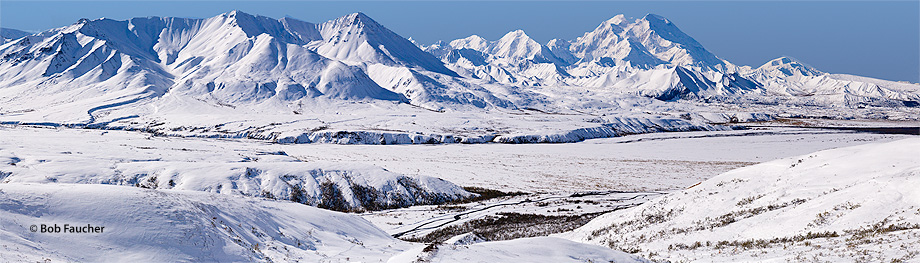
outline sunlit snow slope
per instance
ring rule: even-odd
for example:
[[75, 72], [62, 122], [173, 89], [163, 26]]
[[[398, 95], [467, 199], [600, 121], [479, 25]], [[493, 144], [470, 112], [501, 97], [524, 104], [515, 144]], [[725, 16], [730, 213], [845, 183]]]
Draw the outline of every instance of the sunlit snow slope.
[[[359, 217], [293, 203], [189, 191], [168, 191], [104, 185], [42, 184], [13, 184], [0, 184], [0, 241], [3, 245], [0, 255], [5, 261], [100, 262], [127, 261], [168, 262], [235, 262], [300, 261], [317, 262], [325, 260], [336, 262], [358, 261], [373, 262], [388, 259], [390, 254], [410, 247], [407, 243], [394, 239], [365, 220]], [[30, 225], [62, 226], [66, 224], [81, 226], [89, 225], [104, 227], [101, 233], [54, 233], [30, 232]]]
[[872, 144], [829, 150], [764, 163], [727, 172], [681, 192], [677, 192], [631, 209], [613, 212], [597, 218], [586, 225], [565, 236], [578, 241], [602, 245], [673, 261], [730, 262], [771, 260], [798, 261], [815, 257], [840, 261], [862, 260], [887, 262], [916, 260], [920, 247], [916, 241], [920, 236], [920, 167], [920, 139], [913, 138], [880, 144]]

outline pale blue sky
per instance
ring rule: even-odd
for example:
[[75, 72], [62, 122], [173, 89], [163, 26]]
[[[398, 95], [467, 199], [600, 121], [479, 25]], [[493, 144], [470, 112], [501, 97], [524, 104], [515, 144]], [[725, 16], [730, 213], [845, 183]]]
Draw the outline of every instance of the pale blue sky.
[[31, 1], [1, 0], [0, 5], [0, 26], [29, 31], [38, 31], [70, 24], [81, 18], [107, 17], [120, 20], [142, 16], [209, 17], [236, 9], [249, 13], [278, 18], [288, 16], [311, 22], [321, 22], [353, 12], [363, 12], [404, 37], [412, 37], [425, 45], [439, 40], [450, 40], [476, 34], [494, 41], [510, 30], [522, 29], [533, 38], [544, 43], [552, 38], [573, 39], [594, 28], [603, 21], [621, 13], [631, 17], [640, 17], [647, 13], [659, 14], [669, 19], [715, 54], [736, 64], [758, 66], [774, 57], [791, 56], [826, 72], [854, 74], [892, 80], [920, 81], [920, 1], [812, 1], [804, 2], [782, 1], [641, 1], [510, 1], [504, 2], [476, 1], [192, 1]]

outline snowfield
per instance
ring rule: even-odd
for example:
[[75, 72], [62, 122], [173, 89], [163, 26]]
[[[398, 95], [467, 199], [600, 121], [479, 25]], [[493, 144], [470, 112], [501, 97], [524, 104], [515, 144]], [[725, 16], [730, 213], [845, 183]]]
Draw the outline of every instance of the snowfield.
[[765, 128], [747, 130], [704, 132], [656, 133], [589, 140], [577, 143], [551, 144], [526, 144], [520, 145], [498, 144], [400, 145], [395, 146], [307, 144], [282, 146], [285, 152], [306, 161], [341, 162], [345, 161], [367, 163], [401, 174], [417, 174], [438, 177], [463, 186], [473, 186], [500, 190], [551, 193], [568, 193], [590, 191], [666, 191], [681, 190], [722, 173], [738, 168], [776, 159], [805, 154], [821, 150], [877, 142], [885, 142], [912, 137], [908, 135], [891, 135], [815, 129], [787, 128]]
[[[472, 186], [500, 190], [568, 194], [587, 191], [670, 191], [682, 189], [733, 169], [775, 159], [837, 147], [896, 140], [910, 136], [860, 133], [816, 129], [776, 128], [712, 132], [655, 133], [559, 144], [342, 145], [330, 144], [273, 144], [259, 140], [162, 137], [138, 132], [16, 126], [0, 125], [0, 182], [34, 182], [103, 183], [155, 188], [195, 190], [255, 196], [272, 196], [277, 199], [290, 199], [293, 186], [301, 185], [302, 203], [321, 203], [319, 198], [323, 183], [331, 182], [344, 193], [341, 203], [353, 204], [353, 188], [374, 188], [390, 197], [405, 196], [401, 182], [417, 181], [424, 191], [402, 201], [414, 201], [407, 204], [438, 204], [422, 196], [462, 197], [470, 194], [449, 185]], [[382, 197], [372, 207], [392, 207], [394, 198]]]
[[831, 260], [836, 261], [870, 261], [881, 262], [918, 260], [920, 232], [920, 177], [920, 138], [910, 138], [893, 142], [863, 145], [830, 150], [772, 161], [727, 172], [686, 190], [673, 193], [631, 209], [617, 211], [599, 217], [573, 232], [561, 236], [583, 242], [602, 245], [646, 256], [654, 260], [714, 262]]

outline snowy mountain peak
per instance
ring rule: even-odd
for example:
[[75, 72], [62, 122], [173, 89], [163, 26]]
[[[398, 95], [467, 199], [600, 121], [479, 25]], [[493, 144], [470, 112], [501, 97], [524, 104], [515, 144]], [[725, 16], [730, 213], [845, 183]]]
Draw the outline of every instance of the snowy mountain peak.
[[625, 17], [621, 14], [602, 23], [592, 31], [586, 33], [571, 43], [570, 51], [576, 56], [586, 60], [592, 60], [596, 57], [610, 57], [608, 53], [615, 53], [609, 50], [618, 44], [622, 39], [621, 33], [624, 32], [625, 21]]
[[343, 29], [352, 28], [359, 28], [365, 30], [369, 32], [388, 31], [388, 33], [396, 34], [387, 29], [383, 26], [368, 16], [360, 12], [357, 12], [343, 16], [327, 22], [322, 25], [328, 25], [323, 28]]
[[493, 43], [489, 53], [498, 57], [509, 58], [513, 60], [529, 60], [538, 63], [552, 63], [559, 64], [559, 61], [548, 48], [527, 36], [524, 31], [519, 29], [509, 32], [500, 39]]
[[603, 58], [609, 58], [624, 62], [628, 61], [632, 65], [646, 68], [665, 63], [661, 59], [655, 56], [642, 45], [636, 36], [632, 35], [630, 29], [636, 26], [636, 24], [627, 24], [624, 15], [618, 15], [613, 18], [602, 23], [592, 31], [587, 33], [573, 41], [569, 49], [574, 56], [581, 58], [582, 61], [592, 61]]
[[671, 24], [671, 22], [669, 20], [662, 16], [655, 14], [653, 14], [649, 13], [642, 17], [641, 20], [652, 21], [658, 22], [666, 24]]
[[374, 27], [384, 27], [378, 23], [374, 20], [365, 14], [360, 12], [351, 13], [335, 20], [344, 25], [362, 25]]
[[347, 15], [318, 25], [316, 26], [325, 41], [316, 50], [321, 55], [339, 60], [354, 62], [369, 62], [393, 66], [400, 65], [410, 67], [418, 67], [430, 71], [452, 76], [459, 76], [445, 67], [442, 62], [430, 54], [423, 51], [414, 44], [383, 26], [361, 12]]
[[604, 24], [613, 25], [624, 25], [628, 23], [628, 22], [624, 14], [619, 14], [610, 19], [605, 21]]
[[490, 45], [489, 41], [477, 35], [472, 35], [466, 38], [458, 39], [454, 40], [449, 43], [450, 47], [454, 49], [459, 49], [466, 48], [476, 50], [482, 52], [487, 52]]
[[518, 38], [529, 38], [526, 34], [522, 29], [518, 29], [509, 32], [504, 35], [503, 38], [507, 38], [511, 37]]
[[[638, 32], [646, 33], [644, 31], [651, 31], [663, 39], [673, 42], [689, 46], [703, 46], [694, 39], [683, 32], [667, 19], [658, 15], [652, 14], [647, 14], [646, 16], [636, 21], [634, 29]], [[642, 35], [638, 34], [636, 35], [642, 38]]]
[[571, 45], [571, 43], [563, 39], [557, 38], [553, 39], [549, 40], [546, 45], [548, 47], [567, 47]]
[[303, 44], [311, 39], [302, 39], [300, 35], [292, 34], [286, 25], [298, 22], [305, 23], [301, 21], [294, 22], [295, 19], [288, 18], [276, 19], [259, 15], [253, 15], [237, 10], [220, 15], [219, 18], [223, 19], [223, 23], [231, 27], [235, 27], [240, 29], [245, 33], [247, 37], [252, 38], [263, 34], [267, 34], [275, 38], [281, 39], [282, 41], [295, 44]]
[[762, 66], [776, 66], [789, 65], [806, 66], [802, 62], [794, 58], [790, 57], [783, 56], [778, 58], [777, 58], [770, 61], [766, 63]]
[[250, 15], [238, 10], [233, 10], [224, 14], [222, 14], [222, 16], [227, 17], [234, 17], [240, 14], [245, 15]]
[[495, 42], [493, 49], [500, 49], [503, 47], [507, 47], [523, 49], [532, 48], [538, 48], [542, 45], [537, 42], [529, 37], [523, 30], [518, 29], [505, 34], [502, 38]]
[[669, 20], [661, 16], [653, 14], [648, 14], [630, 26], [628, 31], [629, 37], [637, 39], [649, 52], [660, 59], [679, 66], [698, 67], [707, 70], [723, 71], [735, 67], [720, 59], [708, 51], [697, 41], [682, 31], [673, 23]]
[[[229, 18], [229, 21], [241, 21], [254, 22], [256, 21], [251, 21], [258, 17], [263, 18], [268, 18], [263, 16], [253, 15], [238, 10], [235, 10], [228, 12], [221, 15], [221, 17]], [[273, 20], [275, 19], [270, 19]]]
[[766, 63], [757, 69], [765, 73], [779, 73], [786, 76], [800, 75], [805, 76], [814, 76], [823, 74], [824, 73], [795, 59], [790, 57], [783, 56], [772, 60]]

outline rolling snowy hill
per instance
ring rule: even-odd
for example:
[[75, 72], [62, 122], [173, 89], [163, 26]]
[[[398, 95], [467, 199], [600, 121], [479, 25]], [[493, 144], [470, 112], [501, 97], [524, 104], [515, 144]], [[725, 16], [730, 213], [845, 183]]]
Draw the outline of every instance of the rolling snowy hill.
[[920, 236], [920, 165], [916, 160], [920, 153], [920, 139], [912, 138], [881, 144], [872, 144], [822, 151], [811, 154], [772, 161], [727, 172], [690, 188], [649, 202], [632, 209], [617, 211], [599, 217], [582, 227], [564, 236], [575, 240], [633, 252], [660, 260], [714, 262], [775, 261], [799, 261], [816, 258], [834, 261], [858, 261], [863, 260], [884, 262], [916, 260], [920, 247], [916, 241]]
[[353, 162], [306, 162], [288, 155], [283, 150], [266, 150], [252, 149], [249, 145], [205, 139], [173, 139], [150, 138], [138, 133], [117, 131], [99, 133], [85, 130], [64, 130], [58, 132], [46, 129], [23, 129], [0, 127], [0, 183], [58, 183], [119, 185], [155, 189], [191, 190], [232, 195], [250, 196], [289, 201], [339, 211], [358, 211], [377, 210], [427, 204], [433, 205], [470, 198], [474, 195], [447, 181], [427, 176], [394, 173], [373, 165]]
[[[314, 261], [329, 260], [335, 262], [354, 260], [371, 261], [386, 260], [390, 254], [412, 247], [407, 243], [394, 239], [368, 222], [356, 216], [290, 203], [189, 191], [156, 190], [104, 185], [38, 184], [15, 184], [0, 184], [0, 234], [4, 249], [0, 250], [0, 256], [6, 260], [21, 261], [84, 262], [139, 261], [173, 262], [182, 261], [245, 261], [249, 262]], [[30, 232], [30, 225], [42, 225], [63, 227], [89, 225], [103, 227], [100, 233], [59, 233]]]

